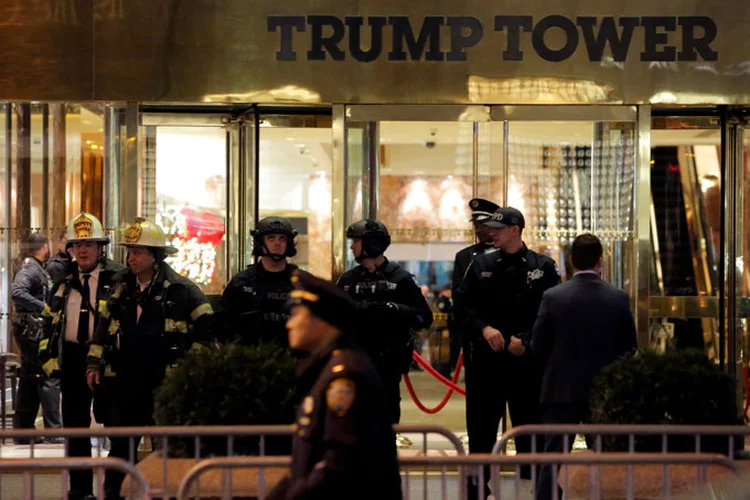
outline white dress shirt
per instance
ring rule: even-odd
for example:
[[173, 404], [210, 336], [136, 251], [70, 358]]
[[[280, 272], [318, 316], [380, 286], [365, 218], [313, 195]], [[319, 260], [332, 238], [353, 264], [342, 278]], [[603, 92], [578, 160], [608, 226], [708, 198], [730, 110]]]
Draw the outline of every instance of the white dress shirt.
[[[80, 292], [76, 288], [71, 288], [67, 301], [66, 314], [65, 341], [74, 342], [78, 342], [77, 336], [79, 319], [82, 300]], [[98, 279], [100, 272], [100, 267], [96, 267], [92, 272], [88, 273], [90, 276], [89, 280], [90, 296], [89, 300], [91, 306], [95, 311], [98, 307], [97, 300]], [[94, 314], [89, 314], [89, 341], [93, 340], [94, 326]], [[81, 285], [83, 285], [83, 281], [82, 274], [78, 274]]]

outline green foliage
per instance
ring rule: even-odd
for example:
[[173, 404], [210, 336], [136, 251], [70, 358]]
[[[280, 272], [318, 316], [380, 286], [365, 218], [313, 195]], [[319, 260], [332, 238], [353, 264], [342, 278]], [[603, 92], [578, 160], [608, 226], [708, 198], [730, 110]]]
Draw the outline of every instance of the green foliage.
[[[662, 355], [650, 350], [639, 351], [636, 355], [623, 358], [605, 368], [594, 382], [591, 398], [591, 424], [658, 424], [681, 425], [737, 425], [742, 423], [735, 400], [734, 381], [698, 350], [673, 350]], [[727, 438], [702, 436], [700, 451], [726, 453], [730, 450]], [[662, 451], [662, 436], [635, 436], [636, 451]], [[693, 436], [669, 438], [668, 451], [695, 451], [695, 440]], [[604, 437], [603, 443], [604, 449], [623, 451], [628, 449], [628, 437]], [[742, 447], [742, 439], [736, 439], [738, 447]]]
[[[168, 373], [162, 385], [155, 393], [155, 418], [157, 425], [184, 426], [213, 425], [263, 425], [292, 424], [295, 419], [296, 360], [283, 349], [274, 344], [248, 347], [230, 344], [217, 349], [191, 350], [183, 360]], [[226, 454], [227, 438], [201, 438], [201, 457]], [[184, 457], [194, 457], [194, 438], [177, 439], [171, 438], [169, 452], [171, 456]], [[258, 454], [258, 438], [235, 438], [233, 449], [235, 454]], [[267, 453], [287, 452], [291, 442], [289, 438], [267, 439]]]

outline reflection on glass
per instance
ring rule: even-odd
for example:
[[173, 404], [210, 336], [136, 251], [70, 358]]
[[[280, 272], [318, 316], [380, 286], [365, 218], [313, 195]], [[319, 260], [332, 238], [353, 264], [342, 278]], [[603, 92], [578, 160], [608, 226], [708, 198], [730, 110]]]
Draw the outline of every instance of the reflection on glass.
[[259, 154], [260, 167], [259, 180], [259, 218], [274, 215], [290, 218], [298, 234], [298, 252], [293, 261], [298, 265], [316, 275], [330, 279], [332, 268], [332, 196], [331, 185], [332, 163], [331, 159], [332, 143], [330, 120], [322, 120], [318, 117], [296, 117], [292, 120], [271, 116], [262, 116], [261, 120]]
[[[603, 273], [606, 279], [634, 296], [635, 286], [633, 219], [634, 179], [634, 129], [631, 123], [567, 122], [509, 122], [508, 143], [508, 204], [523, 212], [526, 220], [523, 240], [534, 250], [549, 255], [558, 263], [565, 279], [573, 273], [567, 264], [570, 245], [577, 234], [591, 231], [601, 239], [605, 250]], [[503, 124], [492, 124], [498, 128]]]
[[720, 193], [720, 130], [693, 127], [688, 119], [684, 119], [680, 128], [652, 131], [651, 177], [652, 204], [651, 213], [653, 261], [651, 267], [651, 345], [661, 350], [691, 347], [702, 349], [712, 358], [718, 360], [718, 270], [720, 243], [721, 200]]
[[168, 258], [167, 262], [179, 273], [194, 281], [207, 294], [221, 294], [227, 278], [225, 224], [226, 220], [226, 179], [227, 159], [225, 130], [220, 127], [183, 127], [161, 126], [155, 129], [155, 150], [147, 151], [155, 160], [155, 220], [166, 232], [171, 242], [179, 251], [176, 255]]

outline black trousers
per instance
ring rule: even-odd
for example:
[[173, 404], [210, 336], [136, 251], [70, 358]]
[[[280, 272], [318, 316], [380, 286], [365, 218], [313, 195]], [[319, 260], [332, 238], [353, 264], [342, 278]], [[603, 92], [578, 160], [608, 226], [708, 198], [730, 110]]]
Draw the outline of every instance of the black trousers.
[[[543, 413], [542, 420], [543, 424], [577, 424], [586, 420], [588, 413], [588, 403], [569, 403], [547, 404], [543, 405]], [[553, 467], [560, 469], [556, 466], [543, 466], [540, 471], [535, 490], [535, 500], [548, 500], [553, 499], [553, 488], [557, 487], [558, 491], [557, 499], [562, 500], [562, 490], [553, 482]], [[545, 437], [544, 453], [559, 453], [571, 450], [574, 443], [575, 435], [568, 435], [568, 449], [564, 451], [564, 435], [549, 435]]]
[[[62, 355], [61, 377], [63, 422], [65, 428], [89, 428], [91, 424], [91, 416], [92, 394], [86, 383], [86, 358], [88, 351], [88, 345], [71, 342], [63, 342]], [[93, 474], [91, 470], [70, 470], [70, 496], [83, 496], [93, 493]], [[79, 438], [66, 440], [66, 456], [71, 457], [91, 457], [91, 443], [89, 438]]]
[[392, 425], [400, 423], [401, 410], [400, 407], [401, 398], [400, 387], [402, 376], [398, 367], [386, 364], [378, 364], [376, 368], [384, 388], [387, 410], [387, 414], [389, 417], [389, 421]]
[[[498, 428], [507, 404], [512, 422], [514, 426], [536, 424], [540, 422], [539, 398], [541, 383], [541, 372], [528, 353], [520, 357], [515, 357], [507, 352], [499, 353], [488, 353], [486, 347], [481, 345], [479, 349], [472, 346], [471, 357], [466, 374], [466, 420], [470, 453], [490, 453], [497, 439]], [[532, 453], [530, 436], [517, 437], [515, 441], [517, 453]], [[479, 498], [479, 483], [470, 480], [468, 491], [470, 499]], [[484, 497], [489, 496], [490, 467], [484, 467]], [[521, 478], [531, 479], [531, 468], [524, 465], [521, 469]]]
[[[119, 373], [112, 396], [112, 422], [114, 427], [143, 426], [153, 425], [154, 398], [153, 393], [153, 379], [136, 378], [130, 377], [126, 374], [120, 379]], [[141, 436], [120, 438], [111, 438], [111, 448], [108, 456], [123, 459], [134, 463], [138, 462], [138, 448]], [[105, 474], [105, 500], [120, 499], [120, 491], [125, 475], [119, 471], [107, 470]]]
[[58, 428], [62, 427], [60, 413], [60, 380], [48, 377], [42, 372], [38, 359], [39, 341], [33, 340], [16, 333], [15, 337], [21, 352], [21, 364], [17, 397], [17, 405], [14, 417], [14, 428], [33, 429], [41, 404], [45, 428]]

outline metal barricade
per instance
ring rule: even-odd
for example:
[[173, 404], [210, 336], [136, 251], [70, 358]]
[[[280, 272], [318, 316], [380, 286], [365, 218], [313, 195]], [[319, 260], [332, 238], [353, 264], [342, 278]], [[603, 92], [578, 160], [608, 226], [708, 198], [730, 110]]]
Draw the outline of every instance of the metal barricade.
[[[81, 438], [86, 439], [97, 438], [96, 457], [102, 457], [102, 438], [129, 438], [129, 463], [136, 463], [137, 441], [144, 437], [156, 439], [162, 450], [168, 450], [170, 437], [175, 438], [189, 437], [193, 439], [195, 453], [193, 457], [196, 462], [200, 461], [201, 440], [208, 438], [226, 438], [227, 456], [234, 456], [236, 438], [257, 438], [260, 455], [266, 456], [266, 438], [285, 435], [291, 439], [295, 427], [289, 426], [216, 426], [126, 427], [62, 429], [32, 430], [10, 430], [0, 431], [1, 439], [22, 439], [30, 441], [29, 450], [31, 459], [35, 458], [35, 453], [39, 446], [34, 444], [34, 438]], [[162, 481], [161, 488], [151, 488], [153, 496], [168, 494], [168, 453], [161, 453]], [[1, 453], [0, 447], [0, 459], [4, 458]], [[225, 478], [229, 482], [232, 478]]]
[[[122, 427], [100, 428], [34, 430], [10, 430], [0, 431], [0, 439], [24, 439], [30, 442], [29, 448], [30, 458], [35, 458], [35, 453], [39, 446], [34, 444], [34, 438], [97, 438], [96, 457], [102, 456], [102, 438], [129, 438], [129, 463], [135, 463], [138, 441], [143, 436], [157, 440], [160, 450], [169, 450], [169, 438], [192, 438], [195, 452], [193, 459], [198, 463], [201, 459], [200, 451], [202, 439], [213, 438], [226, 439], [226, 452], [229, 457], [236, 455], [235, 443], [238, 438], [258, 438], [258, 451], [261, 456], [266, 456], [266, 440], [270, 437], [293, 437], [294, 426], [181, 426], [163, 427], [154, 426], [150, 427]], [[456, 455], [466, 455], [465, 449], [457, 436], [446, 429], [438, 426], [424, 425], [395, 425], [394, 433], [422, 434], [421, 453], [426, 456], [429, 448], [428, 436], [438, 436], [448, 441], [455, 450]], [[161, 461], [161, 487], [152, 487], [153, 495], [168, 493], [169, 478], [168, 455], [162, 452], [159, 457]], [[231, 483], [231, 474], [225, 474], [222, 478], [222, 484]], [[265, 482], [264, 476], [261, 472], [259, 482]], [[0, 459], [4, 458], [0, 447]]]
[[[405, 500], [410, 500], [410, 469], [416, 467], [441, 467], [440, 498], [444, 500], [451, 498], [466, 499], [466, 469], [479, 469], [480, 498], [484, 495], [484, 485], [483, 466], [491, 466], [492, 473], [490, 479], [493, 492], [501, 492], [500, 480], [497, 470], [500, 466], [506, 465], [516, 466], [515, 484], [516, 498], [519, 498], [519, 467], [522, 465], [553, 466], [553, 484], [557, 483], [557, 465], [625, 465], [658, 464], [665, 465], [667, 472], [670, 465], [695, 465], [698, 471], [697, 477], [699, 485], [705, 485], [706, 474], [701, 472], [701, 468], [716, 466], [724, 468], [737, 476], [743, 475], [743, 469], [735, 462], [725, 456], [699, 453], [676, 454], [668, 453], [655, 454], [651, 453], [564, 454], [526, 454], [514, 456], [492, 454], [460, 455], [452, 457], [410, 457], [400, 459], [400, 467], [404, 474], [403, 487]], [[178, 491], [177, 500], [187, 500], [191, 498], [193, 486], [204, 472], [214, 469], [230, 470], [240, 468], [289, 467], [292, 457], [228, 457], [203, 460], [194, 466], [183, 479]], [[447, 483], [447, 470], [449, 466], [457, 467], [459, 471], [457, 487], [455, 489], [456, 496], [451, 495]], [[626, 486], [628, 499], [633, 499], [634, 485], [633, 478], [629, 478]], [[231, 485], [225, 486], [221, 499], [232, 499]], [[665, 497], [669, 496], [669, 483], [666, 479], [663, 483], [663, 492]], [[259, 488], [258, 498], [263, 500], [268, 492]], [[429, 491], [425, 488], [422, 497], [427, 500]], [[552, 495], [557, 500], [557, 491], [555, 487]], [[351, 492], [354, 498], [357, 492]], [[497, 499], [503, 498], [498, 494]]]
[[515, 427], [503, 434], [493, 447], [492, 453], [505, 454], [508, 441], [521, 436], [531, 436], [532, 446], [532, 451], [538, 450], [537, 435], [562, 435], [564, 439], [564, 450], [569, 449], [568, 435], [580, 435], [595, 436], [595, 451], [602, 452], [602, 436], [628, 436], [628, 448], [629, 452], [635, 452], [635, 436], [660, 435], [662, 438], [662, 452], [668, 452], [667, 444], [669, 436], [688, 436], [693, 435], [695, 439], [695, 452], [701, 452], [701, 436], [726, 436], [728, 440], [728, 446], [729, 456], [734, 456], [735, 436], [750, 436], [750, 426], [706, 426], [684, 425], [629, 425], [625, 424], [609, 425], [563, 424], [552, 425], [527, 425]]
[[102, 499], [103, 471], [108, 470], [117, 470], [136, 480], [136, 489], [134, 498], [147, 500], [151, 499], [150, 489], [145, 477], [134, 465], [121, 459], [111, 458], [68, 458], [66, 459], [40, 459], [6, 460], [0, 461], [0, 476], [9, 471], [21, 471], [23, 475], [23, 486], [22, 497], [13, 497], [31, 500], [35, 497], [34, 492], [33, 471], [56, 469], [62, 469], [62, 498], [67, 500], [68, 494], [68, 474], [71, 469], [95, 469], [99, 494]]

